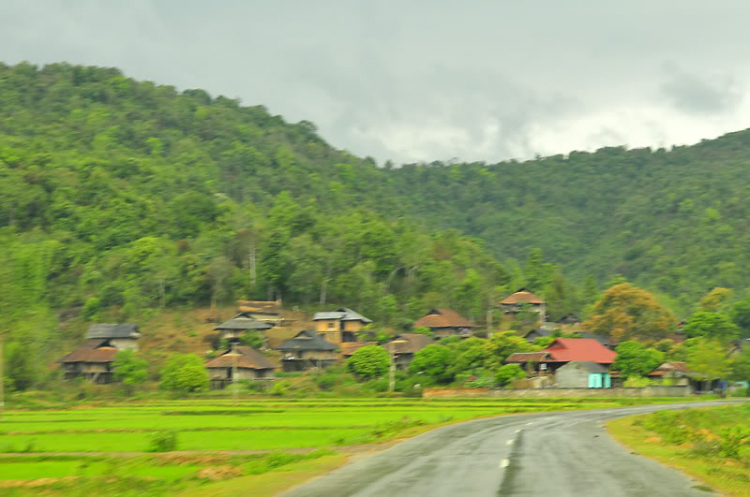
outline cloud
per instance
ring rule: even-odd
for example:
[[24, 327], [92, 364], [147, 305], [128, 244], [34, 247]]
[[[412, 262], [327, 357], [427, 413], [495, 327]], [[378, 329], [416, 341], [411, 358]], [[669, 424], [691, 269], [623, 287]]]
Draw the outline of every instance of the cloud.
[[532, 2], [433, 0], [394, 1], [330, 0], [229, 1], [217, 3], [180, 0], [132, 0], [128, 2], [102, 2], [91, 0], [8, 1], [0, 2], [0, 61], [13, 64], [25, 59], [38, 64], [63, 61], [120, 68], [128, 75], [182, 88], [205, 88], [210, 94], [239, 98], [247, 105], [261, 104], [290, 121], [312, 120], [329, 143], [359, 155], [404, 162], [458, 159], [492, 162], [512, 157], [521, 158], [615, 145], [659, 146], [696, 141], [748, 126], [750, 109], [744, 95], [750, 86], [750, 62], [737, 47], [750, 45], [750, 31], [745, 29], [750, 2], [727, 0], [720, 9], [709, 3], [686, 7], [681, 0], [610, 2], [540, 0]]
[[714, 115], [732, 111], [741, 103], [743, 96], [739, 89], [736, 81], [730, 76], [717, 76], [706, 75], [700, 76], [694, 73], [690, 73], [673, 64], [665, 65], [666, 79], [660, 88], [660, 96], [664, 98], [677, 109], [688, 114], [707, 115]]

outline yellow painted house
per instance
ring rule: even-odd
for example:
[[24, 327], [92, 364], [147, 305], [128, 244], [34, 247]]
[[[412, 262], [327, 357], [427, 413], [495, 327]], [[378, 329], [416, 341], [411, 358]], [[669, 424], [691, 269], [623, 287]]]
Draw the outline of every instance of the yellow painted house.
[[362, 330], [363, 327], [373, 321], [352, 310], [347, 308], [339, 308], [334, 311], [316, 313], [313, 318], [315, 325], [315, 331], [319, 334], [324, 335], [326, 340], [331, 343], [338, 344], [345, 342], [354, 342], [357, 340], [356, 333]]

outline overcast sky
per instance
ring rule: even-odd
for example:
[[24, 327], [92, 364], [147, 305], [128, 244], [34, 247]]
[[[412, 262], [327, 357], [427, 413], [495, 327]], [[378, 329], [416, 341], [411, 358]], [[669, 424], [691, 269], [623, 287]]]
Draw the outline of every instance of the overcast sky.
[[490, 162], [596, 148], [607, 145], [656, 146], [691, 143], [750, 126], [750, 1], [616, 0], [358, 1], [354, 0], [192, 1], [188, 0], [118, 1], [38, 1], [4, 0], [0, 4], [0, 61], [12, 64], [25, 60], [38, 64], [61, 62], [120, 67], [127, 75], [185, 89], [194, 87], [241, 100], [246, 105], [261, 104], [290, 121], [311, 120], [333, 146], [382, 161], [483, 160]]

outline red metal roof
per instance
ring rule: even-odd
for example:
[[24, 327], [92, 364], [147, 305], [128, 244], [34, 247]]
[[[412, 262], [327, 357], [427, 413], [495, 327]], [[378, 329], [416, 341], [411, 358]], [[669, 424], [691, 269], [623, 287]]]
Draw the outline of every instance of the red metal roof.
[[600, 364], [613, 364], [617, 354], [594, 339], [574, 338], [556, 338], [550, 346], [543, 350], [543, 352], [548, 352], [550, 357], [550, 362], [591, 361]]
[[453, 310], [449, 309], [438, 308], [432, 310], [425, 316], [421, 318], [414, 323], [414, 327], [441, 328], [476, 328], [477, 326]]

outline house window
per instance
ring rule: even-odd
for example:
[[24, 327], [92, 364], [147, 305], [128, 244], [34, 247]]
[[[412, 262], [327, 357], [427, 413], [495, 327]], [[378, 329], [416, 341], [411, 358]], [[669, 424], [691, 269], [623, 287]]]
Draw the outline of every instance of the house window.
[[333, 322], [328, 322], [328, 329], [331, 330], [335, 329], [335, 323]]

